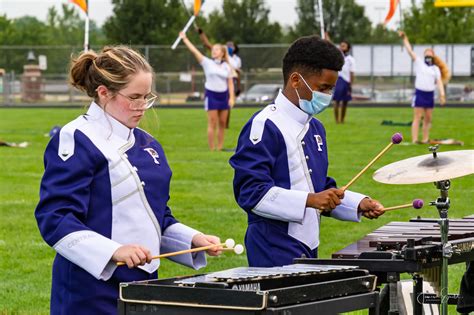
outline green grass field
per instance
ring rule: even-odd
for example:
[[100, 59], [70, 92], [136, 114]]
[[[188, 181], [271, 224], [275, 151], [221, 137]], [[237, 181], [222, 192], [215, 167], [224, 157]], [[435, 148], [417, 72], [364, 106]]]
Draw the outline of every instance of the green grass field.
[[[33, 213], [38, 199], [39, 185], [43, 170], [43, 152], [49, 139], [43, 135], [54, 125], [63, 125], [85, 110], [75, 109], [0, 109], [0, 139], [12, 142], [28, 141], [31, 145], [25, 149], [0, 147], [0, 314], [16, 314], [47, 313], [49, 309], [49, 299], [51, 279], [51, 266], [55, 252], [44, 243], [38, 231]], [[207, 148], [205, 111], [192, 109], [159, 109], [155, 118], [147, 120], [148, 129], [162, 143], [173, 171], [170, 206], [174, 214], [179, 220], [204, 232], [217, 235], [222, 239], [233, 238], [239, 243], [243, 242], [246, 226], [246, 216], [234, 200], [232, 186], [233, 171], [228, 163], [231, 152], [209, 152]], [[341, 185], [348, 181], [389, 142], [392, 133], [401, 131], [409, 142], [410, 127], [381, 126], [382, 119], [403, 122], [411, 121], [411, 108], [349, 108], [347, 124], [339, 125], [334, 124], [331, 110], [326, 111], [319, 117], [325, 124], [328, 136], [330, 174]], [[426, 204], [438, 196], [438, 192], [432, 184], [392, 186], [377, 183], [370, 178], [373, 171], [382, 166], [395, 161], [428, 153], [426, 145], [400, 145], [393, 148], [374, 165], [371, 170], [352, 186], [352, 190], [365, 193], [379, 200], [387, 206], [409, 203], [415, 198], [423, 198]], [[357, 240], [377, 228], [391, 221], [406, 221], [418, 214], [424, 217], [437, 217], [437, 211], [432, 207], [426, 206], [418, 212], [409, 209], [390, 212], [376, 220], [364, 220], [361, 224], [345, 222], [324, 218], [321, 229], [320, 257], [325, 257]], [[441, 146], [442, 151], [474, 148], [474, 109], [460, 109], [437, 108], [434, 113], [434, 123], [431, 138], [454, 138], [465, 141], [464, 147]], [[451, 202], [450, 217], [458, 218], [474, 213], [474, 175], [453, 180], [450, 192]], [[231, 127], [226, 136], [226, 148], [234, 148], [240, 129], [256, 109], [235, 109], [232, 114]], [[206, 272], [247, 265], [245, 256], [224, 255], [220, 257], [209, 258], [207, 267], [199, 272]], [[160, 277], [193, 274], [192, 270], [164, 260], [160, 269]], [[450, 293], [457, 293], [464, 265], [450, 266]]]

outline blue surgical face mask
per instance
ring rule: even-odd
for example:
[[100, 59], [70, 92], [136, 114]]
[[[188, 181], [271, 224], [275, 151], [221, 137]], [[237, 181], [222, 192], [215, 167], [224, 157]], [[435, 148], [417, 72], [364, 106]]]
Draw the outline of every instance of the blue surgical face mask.
[[332, 99], [332, 94], [328, 94], [317, 91], [313, 91], [304, 79], [300, 74], [298, 74], [302, 79], [305, 84], [312, 92], [312, 97], [311, 101], [300, 98], [297, 90], [295, 88], [299, 101], [299, 105], [301, 109], [309, 115], [313, 115], [318, 114], [325, 110], [330, 104]]

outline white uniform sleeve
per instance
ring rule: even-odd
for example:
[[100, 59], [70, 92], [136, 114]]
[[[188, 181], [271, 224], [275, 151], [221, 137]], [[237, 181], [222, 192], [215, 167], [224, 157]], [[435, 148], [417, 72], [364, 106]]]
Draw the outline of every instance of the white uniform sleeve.
[[201, 62], [201, 66], [203, 67], [204, 72], [208, 71], [214, 62], [210, 59], [209, 58], [204, 56]]
[[242, 66], [240, 57], [238, 55], [234, 55], [230, 58], [232, 66], [236, 69], [240, 69], [241, 67]]
[[414, 70], [415, 74], [416, 74], [420, 73], [423, 67], [424, 62], [421, 58], [417, 56], [414, 61]]
[[242, 68], [242, 64], [241, 59], [240, 57], [236, 55], [236, 65], [238, 69], [241, 69]]
[[341, 204], [334, 209], [331, 213], [331, 217], [333, 217], [339, 220], [348, 221], [360, 222], [361, 215], [358, 211], [358, 207], [362, 199], [368, 197], [362, 194], [346, 190], [344, 194], [344, 198], [342, 200]]
[[122, 246], [122, 245], [93, 231], [87, 230], [82, 230], [71, 233], [67, 235], [55, 244], [53, 247], [60, 255], [87, 271], [97, 279], [106, 281], [111, 277], [117, 265], [111, 261], [112, 256], [117, 249]]
[[226, 69], [228, 73], [228, 78], [232, 78], [237, 77], [237, 74], [235, 68], [227, 63], [224, 65], [226, 65]]
[[356, 71], [356, 63], [355, 58], [352, 57], [351, 59], [349, 71], [355, 73]]
[[[301, 223], [304, 217], [308, 192], [295, 190], [290, 190], [275, 186], [268, 190], [268, 191], [253, 210], [254, 213], [263, 217], [282, 221], [295, 222]], [[291, 212], [287, 210], [291, 208]]]
[[231, 57], [229, 59], [229, 63], [233, 68], [237, 68], [236, 59], [235, 59]]
[[[198, 231], [180, 223], [175, 223], [166, 228], [162, 236], [160, 253], [162, 254], [184, 250], [190, 249], [192, 246], [192, 240], [195, 235], [201, 233]], [[205, 252], [197, 252], [169, 257], [170, 260], [195, 269], [199, 269], [207, 265]]]

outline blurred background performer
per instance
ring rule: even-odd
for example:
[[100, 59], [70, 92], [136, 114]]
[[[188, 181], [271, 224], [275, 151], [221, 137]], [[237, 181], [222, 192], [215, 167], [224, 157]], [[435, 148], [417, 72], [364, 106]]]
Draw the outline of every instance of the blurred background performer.
[[[78, 58], [72, 60], [70, 72], [70, 83], [93, 99], [87, 113], [70, 122], [51, 138], [44, 155], [45, 171], [41, 182], [40, 197], [35, 213], [39, 229], [43, 238], [57, 253], [53, 265], [50, 313], [55, 314], [116, 314], [120, 282], [156, 279], [160, 261], [150, 259], [158, 254], [221, 243], [218, 237], [203, 234], [177, 221], [168, 206], [171, 171], [160, 143], [138, 126], [146, 110], [152, 106], [157, 96], [152, 93], [153, 70], [144, 57], [129, 47], [105, 47], [98, 55], [92, 51], [82, 53]], [[198, 269], [206, 265], [205, 254], [201, 253], [176, 256], [171, 259], [179, 263]], [[210, 255], [219, 255], [220, 249], [207, 250]], [[124, 261], [130, 269], [115, 264]]]
[[[412, 143], [429, 143], [429, 134], [432, 122], [432, 115], [435, 99], [435, 89], [438, 88], [441, 107], [444, 106], [446, 101], [444, 85], [450, 80], [450, 74], [447, 66], [439, 57], [435, 55], [434, 50], [430, 48], [425, 49], [424, 54], [424, 59], [422, 59], [415, 54], [407, 36], [403, 31], [398, 32], [408, 53], [414, 62], [415, 80], [415, 91], [412, 103], [413, 111], [413, 120], [411, 129], [412, 139]], [[419, 125], [421, 120], [423, 120], [422, 133], [422, 138], [421, 142], [418, 141]]]
[[226, 124], [230, 108], [234, 106], [235, 100], [234, 87], [232, 75], [232, 68], [230, 65], [226, 46], [219, 44], [212, 45], [211, 53], [212, 59], [205, 56], [190, 42], [185, 33], [181, 32], [180, 35], [184, 43], [195, 57], [198, 62], [203, 68], [206, 77], [205, 88], [205, 109], [207, 113], [208, 122], [207, 127], [207, 133], [209, 149], [212, 151], [216, 149], [215, 140], [217, 130], [217, 150], [221, 151], [223, 149]]
[[341, 71], [339, 71], [339, 76], [335, 88], [333, 96], [334, 104], [334, 111], [336, 123], [344, 123], [344, 121], [348, 104], [352, 99], [352, 87], [354, 82], [355, 74], [355, 61], [354, 57], [350, 54], [351, 48], [351, 44], [347, 41], [341, 41], [339, 48], [344, 55], [344, 64]]
[[237, 44], [232, 41], [228, 41], [226, 44], [228, 50], [229, 56], [229, 60], [230, 64], [235, 71], [233, 75], [234, 79], [234, 84], [235, 96], [237, 97], [240, 95], [241, 91], [241, 82], [240, 82], [242, 67], [242, 63], [241, 59], [239, 55], [239, 48]]
[[[232, 75], [234, 86], [234, 94], [236, 98], [240, 95], [241, 91], [241, 86], [242, 62], [240, 56], [238, 55], [239, 51], [239, 47], [232, 41], [227, 41], [226, 45], [229, 57], [229, 63], [232, 68]], [[201, 41], [203, 45], [206, 49], [212, 50], [213, 45], [210, 42], [205, 32], [201, 28], [196, 26], [196, 29], [199, 35]], [[231, 109], [230, 107], [226, 123], [226, 128], [229, 128]]]
[[[240, 95], [241, 91], [241, 73], [242, 63], [241, 59], [238, 54], [239, 50], [238, 46], [232, 41], [228, 41], [226, 44], [228, 50], [229, 58], [229, 62], [232, 68], [232, 75], [234, 86], [234, 94], [236, 99]], [[226, 128], [229, 128], [230, 122], [230, 117], [231, 111], [229, 111], [226, 124]]]

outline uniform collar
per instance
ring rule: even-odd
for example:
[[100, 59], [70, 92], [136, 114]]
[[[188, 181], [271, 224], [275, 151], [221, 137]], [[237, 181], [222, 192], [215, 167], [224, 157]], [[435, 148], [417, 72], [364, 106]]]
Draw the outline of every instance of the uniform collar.
[[97, 121], [105, 127], [110, 127], [112, 134], [113, 134], [126, 141], [130, 141], [133, 136], [133, 130], [124, 125], [120, 122], [107, 113], [96, 103], [92, 102], [86, 115], [96, 121]]
[[309, 115], [303, 111], [297, 106], [290, 101], [288, 99], [282, 92], [280, 89], [279, 93], [274, 102], [277, 107], [281, 109], [292, 119], [296, 121], [301, 124], [306, 124], [312, 117], [313, 116]]

